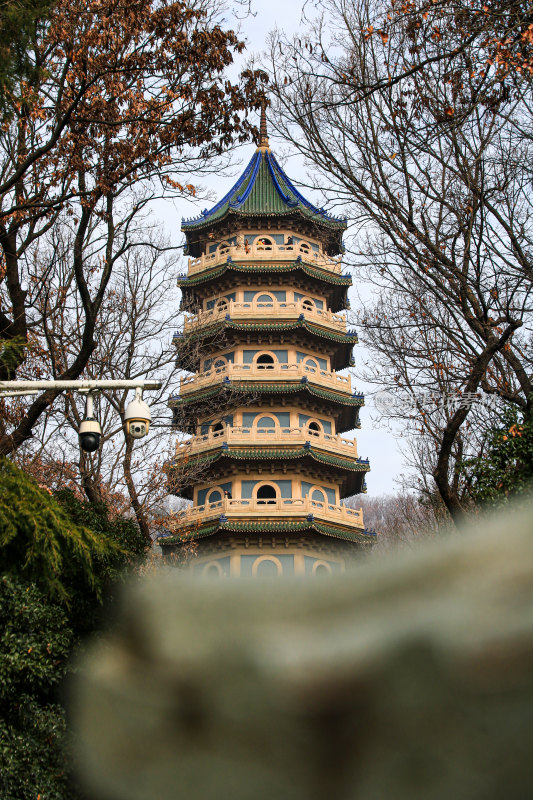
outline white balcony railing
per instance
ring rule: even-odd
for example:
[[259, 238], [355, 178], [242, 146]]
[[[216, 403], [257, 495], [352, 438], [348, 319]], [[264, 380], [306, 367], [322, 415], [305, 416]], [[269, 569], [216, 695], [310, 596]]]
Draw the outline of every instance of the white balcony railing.
[[252, 444], [269, 445], [302, 445], [307, 442], [333, 452], [357, 458], [357, 446], [355, 440], [344, 438], [337, 434], [329, 434], [307, 428], [295, 427], [261, 427], [225, 426], [222, 430], [210, 431], [206, 434], [194, 436], [189, 439], [176, 443], [176, 456], [179, 458], [200, 452], [223, 443], [234, 445], [248, 445]]
[[347, 327], [345, 314], [336, 314], [327, 309], [321, 309], [306, 301], [282, 302], [257, 302], [241, 302], [220, 300], [215, 308], [201, 311], [194, 316], [186, 317], [184, 325], [184, 333], [186, 334], [201, 327], [226, 318], [227, 314], [232, 319], [247, 319], [251, 318], [264, 319], [294, 319], [303, 314], [305, 319], [326, 325], [341, 333], [346, 333]]
[[236, 261], [246, 261], [244, 262], [281, 260], [289, 261], [299, 257], [305, 262], [338, 274], [341, 274], [341, 257], [329, 257], [320, 250], [317, 252], [304, 243], [279, 245], [274, 243], [270, 244], [254, 244], [248, 245], [244, 244], [219, 246], [216, 251], [189, 259], [188, 266], [188, 272], [189, 276], [196, 274], [206, 268], [216, 266], [221, 263], [227, 262], [228, 257]]
[[351, 381], [349, 376], [340, 375], [333, 371], [323, 370], [302, 362], [297, 364], [285, 364], [277, 363], [273, 365], [259, 364], [239, 364], [227, 363], [210, 369], [210, 370], [181, 378], [180, 385], [181, 394], [190, 393], [213, 383], [219, 382], [227, 377], [231, 380], [248, 381], [260, 380], [269, 382], [274, 381], [308, 378], [309, 382], [322, 386], [351, 393]]
[[340, 523], [356, 528], [363, 528], [363, 509], [352, 509], [342, 505], [336, 505], [306, 498], [279, 498], [274, 500], [240, 499], [233, 499], [225, 498], [220, 501], [199, 506], [193, 506], [175, 516], [175, 520], [184, 525], [198, 523], [224, 515], [229, 518], [245, 518], [251, 520], [255, 518], [299, 518], [306, 517], [311, 514], [317, 519], [330, 523]]

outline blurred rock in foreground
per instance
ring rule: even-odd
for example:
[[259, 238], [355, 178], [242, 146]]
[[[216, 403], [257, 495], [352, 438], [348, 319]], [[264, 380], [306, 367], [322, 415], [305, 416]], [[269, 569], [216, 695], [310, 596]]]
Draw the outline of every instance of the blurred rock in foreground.
[[74, 717], [81, 744], [81, 773], [92, 793], [101, 800], [327, 800], [529, 800], [533, 795], [533, 522], [529, 511], [478, 522], [478, 528], [428, 543], [413, 550], [370, 559], [340, 577], [260, 581], [193, 579], [172, 569], [129, 588], [123, 601], [121, 634], [91, 647], [74, 688]]

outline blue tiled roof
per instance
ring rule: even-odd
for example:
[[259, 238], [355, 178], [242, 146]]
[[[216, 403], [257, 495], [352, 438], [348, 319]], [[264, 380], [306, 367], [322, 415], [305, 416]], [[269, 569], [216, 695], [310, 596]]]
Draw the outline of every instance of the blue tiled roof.
[[296, 209], [305, 217], [326, 226], [333, 230], [342, 231], [347, 227], [346, 219], [331, 216], [322, 208], [318, 208], [310, 202], [299, 192], [286, 174], [273, 154], [267, 149], [259, 147], [238, 180], [226, 195], [210, 210], [205, 209], [199, 217], [182, 221], [182, 228], [185, 232], [206, 226], [224, 217], [231, 211], [238, 214], [275, 216], [293, 213]]

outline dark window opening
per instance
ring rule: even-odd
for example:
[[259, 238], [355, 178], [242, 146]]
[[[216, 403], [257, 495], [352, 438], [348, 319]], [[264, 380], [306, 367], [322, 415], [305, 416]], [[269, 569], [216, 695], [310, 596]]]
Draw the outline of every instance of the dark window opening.
[[271, 485], [262, 485], [257, 491], [256, 497], [259, 502], [267, 504], [276, 502], [277, 497], [276, 488]]
[[257, 359], [256, 363], [260, 368], [273, 369], [275, 362], [273, 356], [266, 354], [261, 354]]

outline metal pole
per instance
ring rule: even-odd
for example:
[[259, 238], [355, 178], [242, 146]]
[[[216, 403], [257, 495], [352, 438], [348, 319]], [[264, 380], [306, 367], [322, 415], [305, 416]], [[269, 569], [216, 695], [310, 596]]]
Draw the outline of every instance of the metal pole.
[[0, 397], [8, 396], [13, 397], [20, 396], [35, 395], [39, 393], [38, 390], [24, 390], [18, 391], [12, 390], [4, 393], [0, 390]]
[[136, 380], [86, 380], [64, 381], [56, 381], [52, 380], [36, 381], [21, 380], [11, 381], [0, 381], [0, 393], [10, 392], [33, 391], [43, 391], [52, 389], [66, 390], [89, 391], [109, 389], [131, 389], [140, 388], [144, 390], [155, 390], [162, 387], [162, 382], [158, 381]]

